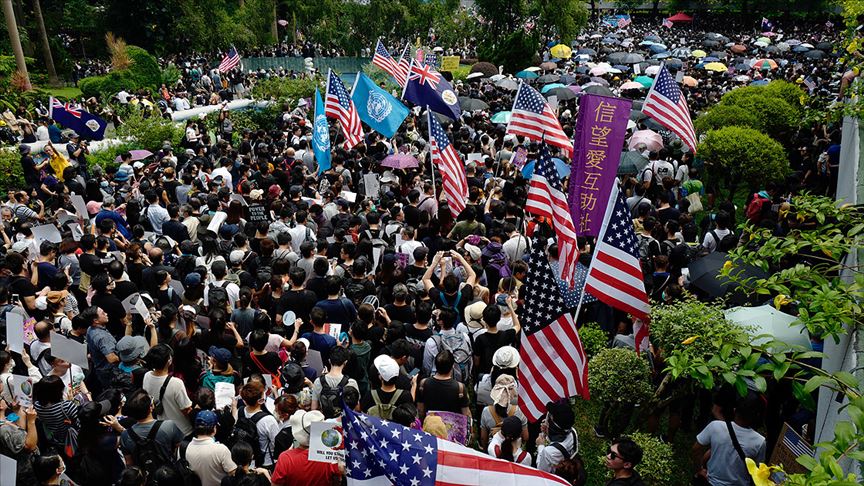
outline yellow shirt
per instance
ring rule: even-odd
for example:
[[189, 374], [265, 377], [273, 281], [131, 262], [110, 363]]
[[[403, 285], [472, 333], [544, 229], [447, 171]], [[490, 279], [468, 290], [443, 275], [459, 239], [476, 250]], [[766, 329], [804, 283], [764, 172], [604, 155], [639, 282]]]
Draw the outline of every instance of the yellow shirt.
[[59, 181], [64, 182], [63, 173], [65, 169], [71, 165], [69, 161], [61, 154], [55, 152], [53, 156], [50, 158], [49, 163], [50, 166], [54, 172], [56, 177]]

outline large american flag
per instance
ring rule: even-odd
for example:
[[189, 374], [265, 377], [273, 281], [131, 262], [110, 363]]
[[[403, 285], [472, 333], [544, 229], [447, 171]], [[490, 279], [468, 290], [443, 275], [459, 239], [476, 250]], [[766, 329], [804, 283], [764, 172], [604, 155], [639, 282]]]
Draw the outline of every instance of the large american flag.
[[455, 218], [465, 209], [468, 192], [468, 185], [463, 163], [431, 109], [427, 111], [429, 130], [430, 151], [433, 164], [437, 165], [442, 176], [442, 183], [443, 189], [447, 196], [447, 200], [451, 213]]
[[678, 85], [664, 64], [662, 65], [644, 102], [642, 112], [653, 118], [661, 125], [675, 133], [690, 149], [694, 153], [696, 152], [697, 140], [687, 103]]
[[233, 69], [239, 65], [241, 58], [236, 48], [232, 45], [230, 49], [222, 59], [217, 69], [221, 72], [227, 72]]
[[573, 315], [567, 308], [545, 251], [545, 244], [535, 237], [529, 257], [529, 269], [524, 287], [525, 316], [520, 318], [522, 325], [519, 372], [521, 385], [518, 390], [520, 408], [529, 420], [536, 421], [544, 414], [548, 403], [578, 395], [589, 400], [587, 359], [578, 333]]
[[341, 79], [331, 70], [328, 75], [327, 89], [325, 103], [325, 116], [332, 118], [336, 118], [340, 123], [343, 133], [346, 137], [345, 148], [349, 149], [356, 145], [362, 140], [363, 134], [362, 128], [358, 113]]
[[549, 153], [548, 147], [544, 144], [541, 149], [540, 155], [530, 182], [527, 198], [526, 210], [530, 212], [547, 218], [555, 230], [558, 238], [559, 258], [561, 274], [561, 278], [571, 286], [573, 285], [579, 256], [577, 238], [574, 225], [565, 194], [558, 176], [557, 169]]
[[569, 155], [573, 153], [573, 146], [569, 138], [564, 132], [554, 112], [540, 93], [523, 82], [517, 92], [511, 112], [511, 119], [505, 132], [526, 137], [536, 141], [544, 141], [549, 144], [560, 148]]
[[343, 407], [342, 425], [344, 434], [345, 463], [348, 486], [382, 486], [386, 485], [413, 486], [427, 485], [446, 486], [454, 485], [483, 486], [490, 484], [518, 484], [526, 486], [565, 486], [570, 484], [558, 477], [517, 463], [497, 459], [489, 455], [417, 430], [348, 409]]
[[637, 351], [647, 349], [650, 317], [650, 304], [645, 288], [643, 274], [639, 259], [638, 244], [629, 210], [623, 195], [619, 190], [617, 184], [614, 184], [585, 284], [585, 291], [593, 295], [599, 300], [614, 308], [628, 313], [635, 318], [634, 331]]
[[378, 39], [374, 55], [372, 61], [373, 64], [393, 76], [400, 85], [404, 85], [404, 76], [402, 73], [396, 60], [394, 60], [380, 39]]

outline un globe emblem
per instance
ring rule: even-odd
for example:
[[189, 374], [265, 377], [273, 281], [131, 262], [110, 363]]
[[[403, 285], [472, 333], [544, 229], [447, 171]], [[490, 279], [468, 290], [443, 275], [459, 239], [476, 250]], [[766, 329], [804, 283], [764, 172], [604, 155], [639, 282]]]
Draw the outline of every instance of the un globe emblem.
[[379, 123], [386, 119], [392, 111], [392, 106], [385, 96], [376, 92], [370, 92], [370, 95], [367, 101], [367, 110], [370, 116]]
[[316, 143], [320, 148], [322, 150], [330, 150], [329, 129], [324, 113], [315, 117], [315, 125], [313, 135]]

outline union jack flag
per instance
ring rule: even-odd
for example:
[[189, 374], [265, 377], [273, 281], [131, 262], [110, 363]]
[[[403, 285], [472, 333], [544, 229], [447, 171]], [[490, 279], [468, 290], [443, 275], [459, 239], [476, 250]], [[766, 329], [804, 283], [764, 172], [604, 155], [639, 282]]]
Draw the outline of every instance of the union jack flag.
[[434, 89], [436, 89], [441, 79], [441, 75], [434, 70], [431, 66], [427, 65], [420, 66], [415, 63], [411, 65], [409, 76], [409, 80], [418, 80], [420, 85], [429, 84]]

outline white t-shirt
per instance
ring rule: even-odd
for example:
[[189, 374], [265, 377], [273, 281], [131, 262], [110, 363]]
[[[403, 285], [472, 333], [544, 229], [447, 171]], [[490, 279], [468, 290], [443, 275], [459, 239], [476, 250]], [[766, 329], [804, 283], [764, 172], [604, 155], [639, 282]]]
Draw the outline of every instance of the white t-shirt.
[[224, 445], [217, 442], [211, 437], [205, 438], [193, 438], [186, 449], [186, 459], [189, 463], [190, 469], [200, 478], [202, 486], [219, 486], [223, 478], [236, 469], [237, 465], [232, 461], [230, 450]]
[[[750, 484], [750, 477], [744, 462], [735, 449], [726, 422], [719, 420], [710, 422], [696, 437], [697, 443], [711, 448], [711, 455], [707, 463], [708, 477], [709, 483], [714, 486], [746, 486]], [[765, 462], [766, 444], [765, 437], [752, 429], [740, 427], [733, 422], [732, 428], [745, 455], [758, 463]]]
[[[185, 435], [190, 435], [193, 431], [193, 426], [185, 414], [181, 411], [192, 406], [192, 401], [188, 396], [183, 381], [175, 377], [171, 377], [162, 400], [164, 412], [161, 416], [155, 418], [162, 420], [167, 419], [172, 420], [183, 433]], [[142, 386], [154, 400], [158, 402], [160, 390], [167, 376], [155, 376], [151, 370], [144, 375]]]
[[215, 280], [210, 282], [205, 286], [203, 298], [204, 298], [204, 302], [208, 302], [208, 297], [210, 286], [212, 285], [220, 287], [224, 287], [228, 295], [229, 301], [231, 308], [235, 308], [236, 303], [239, 299], [239, 292], [240, 290], [238, 285], [228, 281], [226, 286], [226, 280], [216, 281]]
[[423, 243], [415, 240], [411, 240], [409, 241], [405, 241], [400, 245], [399, 252], [404, 253], [408, 255], [408, 264], [412, 266], [415, 262], [415, 259], [413, 253], [415, 249], [421, 247], [425, 246]]
[[[276, 418], [272, 415], [266, 415], [259, 420], [256, 425], [259, 438], [259, 445], [260, 449], [264, 454], [263, 464], [259, 465], [254, 465], [257, 467], [273, 465], [276, 461], [271, 457], [275, 444], [275, 438], [281, 428]], [[241, 410], [245, 417], [250, 419], [255, 413], [249, 413], [246, 406]]]
[[663, 177], [675, 178], [675, 169], [673, 164], [664, 160], [657, 160], [649, 164], [648, 168], [643, 173], [643, 182], [647, 181], [648, 177], [654, 177], [654, 184], [658, 185], [662, 184]]
[[718, 237], [715, 239], [714, 235], [710, 231], [705, 234], [703, 238], [702, 246], [710, 252], [713, 252], [717, 250], [720, 241], [726, 236], [733, 232], [728, 229], [720, 229], [718, 228], [713, 230], [714, 234]]
[[[490, 440], [487, 450], [488, 455], [498, 458], [500, 458], [500, 448], [505, 438], [499, 430]], [[513, 453], [514, 462], [527, 466], [531, 466], [531, 462], [532, 458], [531, 454], [523, 450], [520, 445]], [[515, 441], [521, 445], [521, 441]]]
[[229, 188], [230, 191], [233, 192], [233, 178], [230, 172], [227, 168], [223, 167], [219, 167], [211, 172], [211, 177], [215, 179], [217, 177], [221, 176], [225, 182], [225, 187]]

